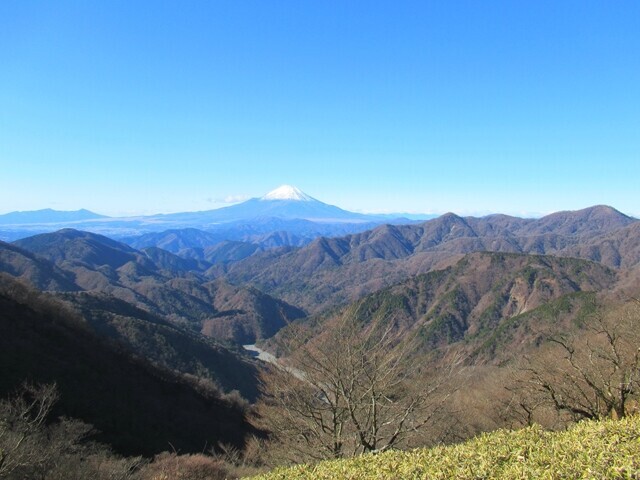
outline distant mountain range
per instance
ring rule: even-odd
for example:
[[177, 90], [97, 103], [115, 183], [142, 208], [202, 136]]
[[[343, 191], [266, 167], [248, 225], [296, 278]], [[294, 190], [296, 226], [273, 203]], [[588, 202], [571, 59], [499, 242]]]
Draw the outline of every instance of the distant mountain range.
[[302, 248], [280, 249], [255, 253], [239, 261], [215, 265], [206, 273], [211, 277], [221, 277], [236, 284], [251, 284], [310, 312], [318, 312], [335, 305], [350, 301], [418, 274], [445, 267], [468, 253], [480, 251], [539, 254], [577, 257], [600, 262], [609, 267], [630, 268], [640, 264], [640, 222], [608, 206], [596, 206], [577, 211], [559, 212], [537, 219], [524, 219], [502, 215], [493, 215], [481, 218], [465, 217], [449, 214], [418, 224], [410, 225], [384, 225], [365, 232], [334, 238], [319, 238]]
[[[287, 232], [274, 232], [253, 241], [227, 240], [220, 233], [191, 229], [178, 229], [126, 238], [127, 245], [102, 236], [70, 230], [34, 236], [5, 245], [0, 258], [2, 269], [13, 275], [24, 277], [39, 288], [62, 290], [103, 290], [160, 314], [196, 318], [197, 328], [220, 337], [248, 341], [267, 336], [279, 328], [284, 319], [260, 312], [257, 318], [269, 317], [267, 328], [239, 312], [248, 310], [214, 301], [220, 288], [239, 289], [231, 285], [248, 285], [310, 313], [348, 302], [414, 275], [450, 265], [467, 253], [481, 251], [570, 256], [596, 261], [613, 268], [630, 268], [640, 264], [640, 222], [608, 206], [596, 206], [577, 211], [559, 212], [537, 219], [525, 219], [503, 215], [492, 215], [480, 218], [449, 214], [417, 224], [380, 226], [363, 232], [334, 237], [322, 236], [306, 243]], [[182, 293], [176, 294], [173, 277], [197, 279], [197, 286], [188, 286], [192, 280], [180, 280]], [[291, 312], [283, 318], [293, 318], [304, 314]], [[23, 256], [16, 252], [16, 246], [26, 252]], [[248, 311], [261, 312], [260, 308], [252, 307]], [[248, 293], [247, 299], [261, 296]], [[312, 200], [292, 200], [306, 204]]]
[[[404, 223], [415, 221], [415, 215], [410, 219], [391, 214], [371, 215], [351, 212], [315, 199], [293, 186], [284, 185], [259, 198], [254, 198], [232, 206], [206, 211], [117, 218], [102, 216], [86, 210], [67, 212], [51, 210], [41, 210], [33, 212], [13, 212], [0, 216], [0, 240], [10, 241], [40, 233], [45, 233], [64, 228], [73, 228], [109, 236], [117, 239], [134, 237], [154, 232], [183, 229], [199, 229], [216, 235], [222, 240], [261, 242], [270, 242], [261, 238], [282, 231], [294, 245], [302, 245], [319, 236], [334, 236], [363, 231], [385, 222]], [[426, 214], [422, 219], [429, 218]]]
[[97, 214], [85, 209], [74, 211], [60, 211], [49, 209], [43, 209], [35, 211], [20, 211], [8, 213], [0, 216], [0, 225], [22, 225], [45, 224], [53, 223], [55, 224], [68, 223], [109, 218], [106, 216]]

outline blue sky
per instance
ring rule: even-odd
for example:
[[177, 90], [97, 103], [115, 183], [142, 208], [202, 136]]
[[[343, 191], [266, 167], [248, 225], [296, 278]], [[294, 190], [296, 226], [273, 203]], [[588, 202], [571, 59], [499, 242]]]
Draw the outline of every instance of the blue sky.
[[318, 199], [356, 211], [380, 211], [532, 214], [606, 204], [640, 217], [640, 1], [346, 1], [108, 1], [104, 2], [4, 0], [0, 4], [0, 213], [41, 208], [72, 209], [83, 208], [114, 215], [201, 210], [221, 207], [231, 200], [259, 196], [284, 183], [293, 184]]

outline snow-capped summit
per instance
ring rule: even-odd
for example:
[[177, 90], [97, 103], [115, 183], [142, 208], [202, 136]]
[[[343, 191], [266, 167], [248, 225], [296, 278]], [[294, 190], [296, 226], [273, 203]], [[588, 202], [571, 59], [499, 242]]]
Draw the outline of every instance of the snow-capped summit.
[[264, 201], [275, 200], [282, 200], [305, 201], [316, 201], [314, 198], [306, 194], [296, 187], [288, 185], [283, 185], [268, 193], [259, 199]]

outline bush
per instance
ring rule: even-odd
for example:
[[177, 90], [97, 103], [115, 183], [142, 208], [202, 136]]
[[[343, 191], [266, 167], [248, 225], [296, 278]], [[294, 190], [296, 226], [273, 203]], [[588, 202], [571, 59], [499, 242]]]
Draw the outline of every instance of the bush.
[[96, 480], [125, 480], [133, 478], [142, 462], [141, 457], [127, 458], [117, 458], [105, 447], [86, 442], [86, 438], [93, 431], [92, 426], [77, 420], [64, 418], [52, 423], [48, 417], [58, 397], [56, 385], [36, 385], [24, 384], [10, 399], [0, 401], [0, 479], [14, 480], [30, 478], [39, 478], [43, 480], [83, 480], [89, 478]]

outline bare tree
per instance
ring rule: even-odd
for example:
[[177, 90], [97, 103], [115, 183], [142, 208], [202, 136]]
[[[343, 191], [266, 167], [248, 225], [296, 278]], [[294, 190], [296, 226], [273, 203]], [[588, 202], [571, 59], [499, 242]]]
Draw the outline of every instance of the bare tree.
[[56, 384], [36, 385], [25, 384], [12, 396], [6, 400], [0, 401], [0, 479], [79, 480], [89, 478], [95, 479], [124, 480], [133, 478], [144, 463], [142, 457], [124, 458], [115, 457], [108, 449], [98, 445], [86, 444], [83, 441], [92, 430], [91, 426], [77, 420], [62, 418], [55, 422], [49, 422], [51, 410], [58, 398]]
[[[504, 397], [498, 396], [497, 409], [493, 412], [500, 426], [506, 425], [510, 428], [517, 428], [539, 424], [546, 428], [553, 429], [566, 423], [561, 412], [550, 402], [546, 392], [541, 388], [537, 382], [533, 381], [531, 369], [532, 364], [529, 358], [525, 358], [522, 365], [516, 367], [509, 371], [505, 379], [506, 385], [503, 385]], [[543, 364], [537, 363], [538, 367]]]
[[395, 334], [396, 326], [390, 321], [384, 329], [359, 325], [351, 318], [344, 316], [317, 338], [309, 338], [303, 328], [298, 330], [292, 342], [295, 346], [283, 369], [272, 368], [262, 379], [265, 400], [261, 408], [268, 427], [278, 439], [285, 442], [292, 459], [309, 458], [315, 459], [344, 457], [366, 452], [376, 452], [398, 446], [431, 422], [435, 413], [440, 410], [449, 394], [442, 388], [451, 371], [427, 379], [417, 364], [410, 364], [411, 338], [402, 339]]
[[52, 407], [58, 399], [57, 387], [53, 385], [36, 386], [25, 384], [18, 393], [8, 400], [0, 402], [0, 478], [8, 477], [13, 471], [45, 465], [49, 458], [38, 447], [46, 441], [44, 428], [47, 417]]
[[590, 419], [599, 419], [609, 416], [621, 418], [629, 413], [629, 402], [637, 399], [640, 392], [640, 309], [637, 303], [631, 302], [604, 314], [600, 309], [587, 320], [584, 329], [577, 335], [564, 335], [552, 337], [550, 346], [541, 358], [529, 360], [523, 371], [527, 374], [520, 386], [535, 403], [542, 397], [559, 412], [568, 415], [571, 420]]
[[346, 431], [345, 425], [347, 416], [343, 400], [336, 389], [314, 380], [301, 380], [282, 370], [273, 367], [262, 376], [263, 391], [265, 397], [259, 409], [266, 426], [272, 434], [272, 440], [284, 446], [284, 455], [288, 460], [338, 458], [344, 456]]

